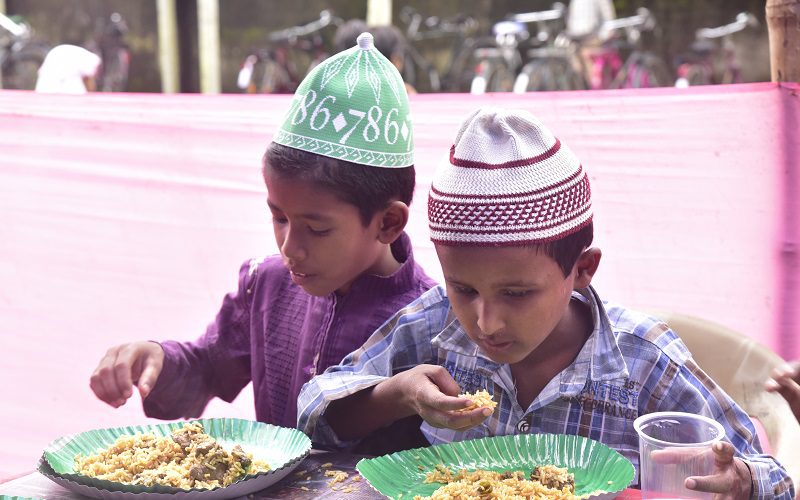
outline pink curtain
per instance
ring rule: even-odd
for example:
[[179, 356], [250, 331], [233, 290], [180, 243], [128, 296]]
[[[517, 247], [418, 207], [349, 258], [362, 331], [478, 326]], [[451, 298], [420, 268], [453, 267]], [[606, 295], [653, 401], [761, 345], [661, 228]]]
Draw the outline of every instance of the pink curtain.
[[[116, 411], [96, 400], [88, 387], [89, 376], [107, 347], [134, 339], [191, 339], [203, 332], [226, 293], [235, 287], [238, 265], [247, 258], [275, 252], [260, 171], [260, 159], [289, 102], [290, 96], [95, 94], [80, 97], [1, 91], [0, 96], [0, 347], [3, 362], [0, 390], [0, 475], [33, 469], [44, 446], [55, 437], [88, 429], [145, 422], [137, 397]], [[797, 258], [800, 180], [797, 86], [766, 83], [698, 88], [498, 95], [420, 95], [412, 98], [418, 184], [409, 229], [419, 259], [432, 276], [441, 277], [426, 227], [426, 197], [435, 166], [445, 159], [459, 122], [475, 107], [490, 105], [525, 108], [539, 116], [581, 159], [590, 176], [595, 203], [596, 242], [604, 256], [594, 284], [604, 298], [638, 308], [677, 310], [719, 322], [749, 335], [787, 357], [800, 357], [800, 275]], [[234, 404], [212, 403], [206, 415], [253, 417], [249, 388]]]

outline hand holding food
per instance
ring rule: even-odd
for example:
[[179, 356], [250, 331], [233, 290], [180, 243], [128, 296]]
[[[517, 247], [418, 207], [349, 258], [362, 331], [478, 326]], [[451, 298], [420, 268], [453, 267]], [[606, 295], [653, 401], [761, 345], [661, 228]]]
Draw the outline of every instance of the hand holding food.
[[405, 404], [432, 426], [457, 430], [471, 428], [483, 422], [492, 412], [484, 408], [472, 407], [469, 402], [470, 396], [457, 396], [461, 391], [460, 387], [444, 367], [436, 365], [419, 365], [393, 376], [390, 380], [392, 384], [397, 384], [399, 393], [407, 400]]

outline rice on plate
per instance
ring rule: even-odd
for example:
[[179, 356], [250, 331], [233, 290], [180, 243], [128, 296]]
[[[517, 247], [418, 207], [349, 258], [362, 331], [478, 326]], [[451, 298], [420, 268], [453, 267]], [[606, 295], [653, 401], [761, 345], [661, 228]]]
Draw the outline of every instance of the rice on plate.
[[153, 434], [124, 435], [119, 437], [113, 445], [97, 453], [86, 456], [78, 454], [75, 459], [75, 472], [90, 477], [127, 484], [148, 486], [161, 485], [185, 489], [210, 489], [228, 486], [246, 475], [269, 471], [270, 467], [266, 462], [254, 459], [237, 444], [228, 452], [213, 438], [207, 434], [201, 422], [192, 422], [175, 431], [169, 436], [157, 437]]

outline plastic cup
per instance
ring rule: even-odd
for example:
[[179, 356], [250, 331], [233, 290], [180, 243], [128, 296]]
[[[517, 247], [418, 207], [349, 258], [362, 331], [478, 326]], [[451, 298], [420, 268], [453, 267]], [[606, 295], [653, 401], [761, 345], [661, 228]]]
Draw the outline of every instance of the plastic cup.
[[[639, 474], [643, 499], [675, 499], [696, 498], [711, 499], [714, 494], [687, 490], [684, 485], [686, 477], [709, 475], [713, 473], [714, 457], [710, 450], [711, 445], [724, 437], [725, 433], [721, 424], [704, 416], [680, 412], [657, 412], [640, 416], [634, 422], [634, 427], [639, 436], [639, 449], [640, 453]], [[658, 452], [654, 457], [653, 452]]]

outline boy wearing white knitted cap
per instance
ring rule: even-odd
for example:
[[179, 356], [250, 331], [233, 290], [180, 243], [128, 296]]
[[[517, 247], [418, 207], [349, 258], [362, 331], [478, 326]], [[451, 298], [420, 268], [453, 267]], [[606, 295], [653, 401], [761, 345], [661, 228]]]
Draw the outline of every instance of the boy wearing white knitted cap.
[[[239, 288], [225, 298], [215, 320], [195, 342], [135, 342], [111, 348], [93, 373], [90, 385], [98, 397], [116, 408], [126, 402], [137, 384], [147, 416], [168, 419], [199, 417], [212, 397], [231, 401], [252, 381], [257, 420], [287, 427], [295, 427], [298, 392], [304, 383], [361, 345], [387, 318], [436, 284], [414, 260], [410, 239], [404, 230], [414, 189], [413, 140], [408, 99], [402, 79], [393, 64], [374, 47], [370, 33], [359, 35], [357, 45], [323, 61], [301, 83], [281, 126], [265, 152], [262, 173], [267, 189], [266, 205], [272, 216], [272, 228], [280, 254], [249, 260], [239, 268]], [[418, 418], [413, 431], [421, 438]]]
[[[388, 321], [358, 350], [304, 386], [298, 402], [299, 428], [326, 445], [349, 446], [366, 434], [408, 415], [419, 414], [424, 420], [422, 431], [432, 444], [490, 436], [523, 433], [576, 434], [600, 441], [623, 454], [638, 468], [639, 448], [633, 421], [637, 416], [657, 411], [682, 411], [706, 415], [723, 424], [727, 440], [714, 446], [718, 474], [686, 479], [688, 488], [723, 493], [732, 498], [793, 497], [793, 485], [785, 470], [772, 458], [761, 454], [754, 426], [747, 415], [699, 369], [676, 334], [660, 321], [603, 301], [590, 284], [601, 260], [601, 250], [591, 247], [593, 232], [591, 192], [586, 171], [575, 155], [533, 116], [524, 111], [488, 109], [471, 113], [458, 132], [447, 163], [440, 167], [432, 183], [428, 205], [430, 231], [443, 271], [446, 286], [433, 288]], [[466, 410], [472, 401], [459, 395], [483, 390], [491, 394], [497, 407]]]

